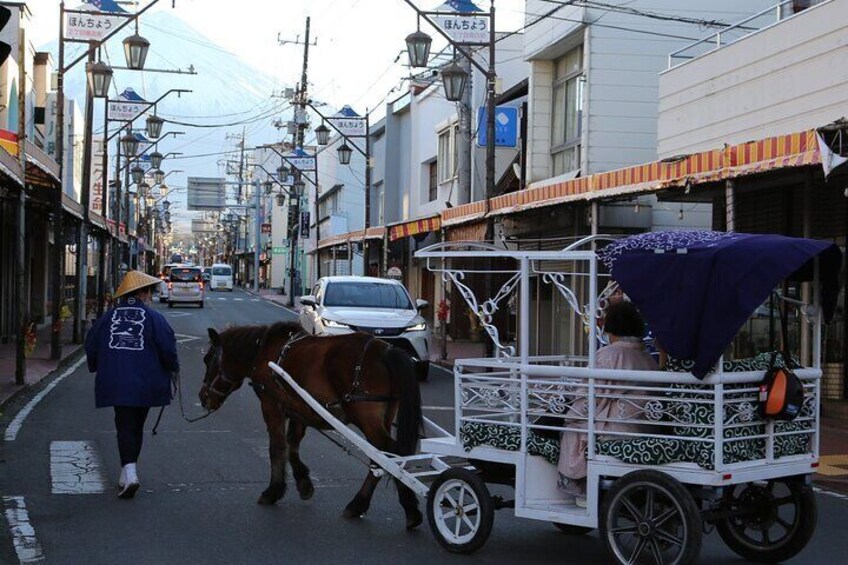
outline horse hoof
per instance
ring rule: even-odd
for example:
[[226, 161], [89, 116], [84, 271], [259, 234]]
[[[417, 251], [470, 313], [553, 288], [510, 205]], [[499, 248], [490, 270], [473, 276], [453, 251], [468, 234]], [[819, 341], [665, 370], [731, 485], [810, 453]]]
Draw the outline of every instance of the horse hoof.
[[263, 505], [273, 505], [283, 497], [284, 493], [280, 493], [274, 492], [270, 489], [266, 489], [260, 496], [256, 503]]
[[413, 515], [407, 516], [406, 525], [406, 530], [409, 531], [414, 529], [418, 527], [423, 521], [423, 517], [421, 511], [416, 511]]
[[346, 507], [343, 513], [343, 517], [350, 519], [363, 517], [366, 513], [369, 507], [368, 503], [356, 496]]
[[314, 493], [314, 487], [310, 479], [306, 478], [307, 479], [302, 479], [297, 482], [297, 489], [302, 500], [307, 500], [311, 499]]

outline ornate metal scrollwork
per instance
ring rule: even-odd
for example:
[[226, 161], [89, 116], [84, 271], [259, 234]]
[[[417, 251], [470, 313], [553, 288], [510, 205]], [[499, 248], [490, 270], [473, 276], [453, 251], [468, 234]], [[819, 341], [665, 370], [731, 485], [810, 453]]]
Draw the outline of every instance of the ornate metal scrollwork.
[[443, 280], [452, 282], [457, 288], [471, 310], [475, 315], [495, 346], [497, 357], [508, 358], [515, 356], [515, 347], [501, 344], [498, 330], [492, 322], [494, 314], [498, 311], [500, 302], [513, 293], [520, 279], [520, 273], [516, 273], [502, 286], [494, 297], [486, 300], [480, 305], [473, 291], [464, 283], [465, 273], [461, 271], [445, 270], [442, 274]]

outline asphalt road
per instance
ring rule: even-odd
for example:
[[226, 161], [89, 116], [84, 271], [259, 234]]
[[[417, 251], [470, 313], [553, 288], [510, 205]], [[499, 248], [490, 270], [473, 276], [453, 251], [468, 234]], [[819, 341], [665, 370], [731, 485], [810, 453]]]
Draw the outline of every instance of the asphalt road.
[[[403, 514], [392, 485], [379, 487], [370, 511], [364, 519], [346, 520], [340, 514], [367, 472], [363, 464], [311, 430], [302, 444], [302, 458], [311, 469], [317, 492], [310, 501], [301, 501], [293, 489], [273, 508], [255, 504], [269, 477], [267, 437], [256, 397], [244, 386], [212, 417], [190, 424], [182, 420], [177, 403], [165, 412], [158, 436], [147, 435], [138, 471], [143, 486], [133, 501], [118, 500], [115, 488], [120, 469], [110, 409], [94, 410], [93, 377], [82, 365], [51, 389], [27, 416], [13, 440], [8, 437], [0, 447], [0, 484], [5, 520], [0, 519], [0, 563], [20, 563], [18, 550], [37, 557], [39, 550], [48, 564], [135, 564], [388, 563], [480, 562], [491, 563], [608, 563], [596, 533], [583, 537], [565, 536], [549, 524], [514, 518], [507, 509], [497, 514], [491, 539], [473, 558], [444, 553], [425, 525], [410, 533], [405, 531]], [[207, 345], [206, 328], [267, 322], [294, 317], [289, 311], [240, 291], [209, 294], [205, 310], [191, 306], [169, 309], [157, 304], [173, 326], [180, 341], [185, 412], [194, 416], [201, 412], [196, 395], [202, 378], [202, 355]], [[848, 537], [844, 533], [848, 500], [819, 493], [819, 528], [811, 544], [793, 563], [835, 563], [848, 561]], [[445, 426], [452, 426], [452, 378], [449, 372], [433, 367], [428, 382], [421, 385], [427, 415]], [[705, 537], [701, 563], [719, 564], [744, 562], [724, 547], [716, 533]], [[9, 436], [9, 424], [30, 399], [52, 383], [48, 382], [7, 407], [0, 419], [0, 428]], [[85, 466], [89, 473], [68, 473]], [[106, 481], [96, 479], [99, 466]]]

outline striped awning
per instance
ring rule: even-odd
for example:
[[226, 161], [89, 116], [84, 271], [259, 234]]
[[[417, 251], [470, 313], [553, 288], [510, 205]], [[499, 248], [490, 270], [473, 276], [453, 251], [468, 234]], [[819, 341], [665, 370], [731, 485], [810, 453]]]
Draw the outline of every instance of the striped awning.
[[[820, 164], [821, 159], [816, 138], [816, 129], [745, 143], [626, 168], [559, 182], [545, 181], [531, 185], [526, 189], [492, 198], [489, 202], [488, 215], [502, 215], [575, 201], [586, 201], [625, 196], [634, 196], [670, 188], [725, 180], [787, 168]], [[473, 222], [487, 216], [486, 201], [478, 201], [442, 211], [442, 225], [447, 226]]]
[[384, 239], [387, 229], [383, 226], [370, 227], [366, 230], [358, 230], [333, 236], [320, 240], [316, 249], [324, 249], [348, 244], [350, 242], [356, 242], [366, 240], [375, 240]]
[[390, 241], [425, 233], [429, 233], [434, 231], [438, 231], [441, 227], [441, 217], [437, 215], [426, 218], [413, 220], [396, 225], [390, 226]]

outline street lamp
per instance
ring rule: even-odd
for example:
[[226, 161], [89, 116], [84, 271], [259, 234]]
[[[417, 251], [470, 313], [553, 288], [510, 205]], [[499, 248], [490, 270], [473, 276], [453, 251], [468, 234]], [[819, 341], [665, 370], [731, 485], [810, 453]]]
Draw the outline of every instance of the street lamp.
[[142, 70], [144, 66], [149, 49], [150, 42], [136, 32], [135, 34], [124, 39], [123, 43], [125, 54], [127, 67], [131, 70]]
[[134, 184], [139, 184], [143, 181], [144, 173], [144, 169], [137, 165], [135, 165], [130, 171], [132, 180]]
[[349, 165], [351, 160], [352, 154], [352, 149], [344, 142], [337, 150], [338, 155], [339, 163], [343, 165]]
[[305, 191], [305, 184], [302, 180], [298, 178], [292, 185], [292, 194], [297, 197], [300, 197]]
[[272, 191], [273, 187], [273, 182], [269, 180], [268, 180], [263, 183], [266, 195], [270, 195]]
[[86, 63], [86, 70], [89, 86], [94, 97], [101, 98], [108, 98], [108, 91], [112, 81], [113, 71], [110, 66], [102, 62], [98, 61], [93, 63]]
[[169, 188], [164, 184], [160, 184], [159, 190], [161, 198], [162, 197], [167, 197]]
[[315, 128], [314, 132], [316, 136], [317, 140], [317, 144], [320, 146], [326, 146], [329, 142], [330, 129], [323, 124]]
[[146, 204], [147, 209], [151, 209], [153, 207], [154, 203], [154, 197], [148, 192], [145, 198]]
[[427, 34], [419, 30], [406, 36], [407, 51], [409, 58], [410, 66], [414, 68], [426, 67], [428, 62], [430, 47], [433, 39]]
[[463, 94], [468, 76], [468, 73], [460, 66], [454, 62], [442, 68], [440, 72], [444, 88], [446, 100], [453, 102], [457, 102], [462, 100]]
[[146, 120], [146, 126], [147, 136], [152, 139], [156, 139], [160, 137], [164, 120], [155, 115], [149, 115]]
[[157, 151], [149, 155], [151, 165], [153, 169], [160, 169], [163, 158], [163, 155]]
[[289, 169], [282, 163], [277, 169], [278, 178], [280, 183], [285, 182], [289, 174]]
[[139, 192], [143, 194], [149, 194], [150, 190], [150, 186], [144, 181], [142, 180], [138, 185]]
[[135, 157], [138, 151], [139, 141], [132, 133], [128, 133], [120, 138], [121, 147], [125, 155], [130, 158]]
[[154, 184], [160, 184], [164, 181], [165, 175], [165, 174], [162, 170], [158, 169], [153, 171], [152, 175], [153, 175]]
[[281, 190], [276, 196], [276, 202], [278, 207], [283, 207], [285, 204], [285, 195]]

